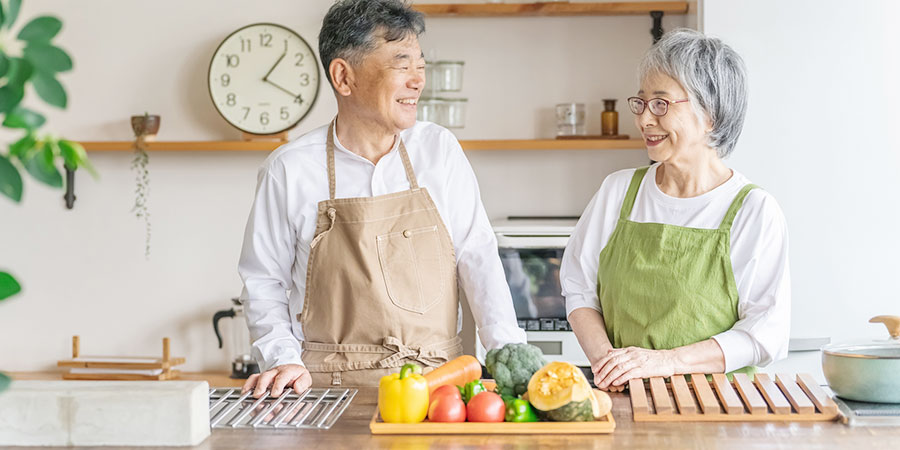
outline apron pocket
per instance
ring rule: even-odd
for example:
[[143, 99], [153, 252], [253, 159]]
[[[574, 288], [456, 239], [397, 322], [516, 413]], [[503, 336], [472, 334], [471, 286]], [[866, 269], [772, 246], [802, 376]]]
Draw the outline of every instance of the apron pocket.
[[379, 261], [381, 266], [388, 295], [395, 306], [408, 311], [423, 314], [440, 300], [444, 292], [444, 257], [437, 225], [427, 226], [383, 235], [376, 236]]

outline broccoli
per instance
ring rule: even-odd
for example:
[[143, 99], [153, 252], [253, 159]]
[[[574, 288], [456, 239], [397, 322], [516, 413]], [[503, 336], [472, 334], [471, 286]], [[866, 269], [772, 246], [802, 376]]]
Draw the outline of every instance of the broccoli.
[[515, 343], [506, 345], [499, 349], [490, 350], [487, 354], [485, 360], [485, 365], [497, 384], [497, 390], [501, 395], [518, 396], [527, 392], [527, 386], [533, 374], [547, 364], [540, 349], [532, 345]]

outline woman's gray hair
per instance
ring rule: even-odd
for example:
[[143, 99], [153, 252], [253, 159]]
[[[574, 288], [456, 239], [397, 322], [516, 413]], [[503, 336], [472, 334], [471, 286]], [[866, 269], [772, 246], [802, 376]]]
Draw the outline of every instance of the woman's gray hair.
[[715, 148], [721, 158], [727, 157], [733, 150], [741, 133], [748, 105], [748, 92], [746, 68], [742, 59], [734, 50], [719, 39], [707, 36], [695, 30], [678, 29], [665, 34], [645, 55], [639, 67], [639, 79], [643, 80], [655, 73], [665, 74], [678, 81], [688, 93], [692, 107], [701, 119], [709, 119], [713, 126], [707, 137], [710, 147]]
[[401, 0], [339, 0], [327, 11], [319, 36], [319, 51], [326, 76], [331, 83], [329, 68], [331, 61], [338, 58], [344, 59], [354, 65], [359, 64], [364, 56], [376, 48], [379, 39], [389, 42], [402, 40], [410, 36], [418, 37], [425, 31], [424, 16]]

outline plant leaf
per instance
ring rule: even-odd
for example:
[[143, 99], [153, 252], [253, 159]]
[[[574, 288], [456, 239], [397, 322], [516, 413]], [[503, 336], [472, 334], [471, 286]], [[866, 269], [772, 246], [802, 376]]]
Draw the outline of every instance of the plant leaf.
[[33, 135], [30, 133], [11, 145], [9, 155], [23, 161], [31, 157], [35, 148], [36, 141]]
[[7, 375], [1, 372], [0, 373], [0, 392], [2, 392], [8, 388], [8, 387], [11, 383], [11, 378]]
[[41, 72], [36, 72], [31, 79], [32, 84], [39, 96], [48, 104], [61, 108], [65, 108], [67, 104], [67, 95], [63, 87], [53, 75]]
[[16, 87], [8, 85], [0, 87], [0, 114], [4, 114], [14, 109], [21, 101], [24, 95], [24, 90], [20, 87]]
[[25, 161], [25, 168], [34, 178], [43, 183], [52, 187], [62, 188], [63, 184], [62, 177], [59, 171], [53, 163], [54, 157], [52, 147], [48, 141], [41, 150]]
[[65, 51], [55, 46], [44, 43], [30, 43], [23, 51], [24, 57], [40, 71], [53, 73], [71, 70], [73, 66], [71, 59]]
[[58, 145], [67, 165], [71, 168], [85, 168], [95, 179], [100, 177], [99, 175], [88, 158], [85, 150], [80, 143], [63, 139], [58, 141]]
[[7, 114], [2, 124], [4, 127], [11, 128], [22, 128], [30, 130], [33, 130], [40, 127], [45, 123], [46, 119], [40, 114], [22, 107], [18, 107]]
[[0, 0], [0, 28], [2, 28], [5, 22], [5, 16], [4, 7], [2, 1], [3, 0]]
[[23, 190], [22, 179], [17, 169], [6, 156], [0, 154], [0, 192], [8, 197], [17, 203], [21, 201], [22, 191]]
[[6, 55], [6, 54], [1, 51], [0, 52], [0, 77], [2, 77], [7, 74], [10, 64], [9, 59]]
[[18, 16], [21, 4], [21, 0], [10, 0], [8, 3], [8, 8], [6, 16], [5, 21], [7, 28], [11, 28]]
[[22, 28], [17, 37], [21, 40], [29, 42], [48, 42], [59, 33], [62, 27], [62, 23], [58, 18], [51, 16], [40, 16], [32, 20]]
[[21, 291], [21, 287], [14, 277], [8, 273], [4, 272], [0, 272], [0, 301], [16, 294]]
[[32, 64], [28, 61], [22, 58], [13, 57], [9, 59], [10, 66], [8, 74], [8, 86], [15, 86], [24, 89], [24, 85], [28, 79], [32, 76], [34, 69]]

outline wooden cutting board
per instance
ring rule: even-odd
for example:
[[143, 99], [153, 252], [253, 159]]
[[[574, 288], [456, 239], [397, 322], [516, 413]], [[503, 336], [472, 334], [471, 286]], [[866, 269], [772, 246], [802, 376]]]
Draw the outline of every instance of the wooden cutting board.
[[672, 376], [667, 383], [662, 377], [629, 381], [629, 388], [635, 422], [668, 422], [705, 421], [709, 422], [772, 421], [831, 421], [839, 417], [837, 405], [809, 374], [787, 375], [778, 373], [773, 379], [769, 374], [757, 373], [752, 381], [746, 374], [736, 373], [731, 381], [722, 373], [710, 375], [711, 380], [704, 374], [692, 374], [689, 381], [684, 375]]
[[419, 423], [386, 423], [382, 421], [377, 409], [370, 423], [370, 430], [372, 434], [507, 434], [604, 434], [613, 432], [616, 424], [612, 414], [608, 413], [603, 419], [590, 422], [540, 422], [518, 423], [509, 422], [493, 423], [464, 422], [460, 423], [443, 423], [426, 421]]

